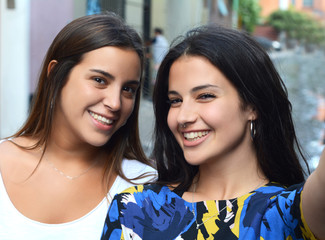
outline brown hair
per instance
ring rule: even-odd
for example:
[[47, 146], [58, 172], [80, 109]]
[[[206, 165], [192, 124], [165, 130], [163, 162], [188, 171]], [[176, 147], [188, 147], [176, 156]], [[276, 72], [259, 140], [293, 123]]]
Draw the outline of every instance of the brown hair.
[[183, 55], [196, 56], [202, 56], [222, 72], [238, 91], [243, 107], [252, 105], [258, 116], [256, 122], [256, 135], [253, 140], [259, 165], [266, 176], [269, 180], [288, 186], [304, 181], [305, 173], [299, 159], [306, 164], [306, 174], [310, 174], [308, 164], [304, 156], [296, 135], [291, 113], [292, 106], [288, 98], [286, 87], [268, 55], [249, 35], [241, 31], [212, 24], [192, 29], [184, 36], [176, 40], [161, 64], [158, 73], [153, 95], [153, 103], [155, 114], [155, 139], [153, 157], [156, 161], [158, 172], [158, 182], [162, 184], [178, 184], [176, 191], [185, 192], [190, 187], [194, 178], [199, 171], [199, 166], [190, 165], [186, 160], [182, 150], [168, 125], [167, 118], [170, 107], [168, 100], [168, 83], [170, 69], [173, 63]]
[[[22, 128], [16, 133], [12, 137], [24, 136], [38, 139], [35, 145], [28, 147], [19, 146], [28, 149], [34, 149], [43, 145], [43, 155], [46, 148], [48, 140], [51, 134], [53, 118], [56, 103], [63, 87], [71, 70], [75, 66], [81, 61], [84, 54], [93, 50], [106, 46], [113, 46], [136, 51], [141, 61], [141, 76], [143, 71], [143, 65], [144, 57], [142, 41], [140, 37], [134, 29], [126, 25], [122, 19], [113, 13], [106, 13], [104, 14], [92, 15], [79, 18], [66, 25], [58, 34], [53, 41], [47, 53], [42, 67], [36, 92], [33, 99], [31, 111], [29, 116]], [[141, 162], [149, 165], [149, 162], [144, 153], [140, 143], [138, 124], [138, 116], [141, 93], [141, 88], [139, 88], [136, 96], [134, 109], [125, 125], [120, 128], [103, 147], [107, 153], [110, 160], [105, 163], [105, 172], [103, 178], [108, 177], [112, 171], [116, 171], [120, 176], [129, 181], [122, 172], [121, 165], [123, 158], [136, 159]], [[56, 60], [57, 62], [48, 75], [48, 66], [51, 60]]]

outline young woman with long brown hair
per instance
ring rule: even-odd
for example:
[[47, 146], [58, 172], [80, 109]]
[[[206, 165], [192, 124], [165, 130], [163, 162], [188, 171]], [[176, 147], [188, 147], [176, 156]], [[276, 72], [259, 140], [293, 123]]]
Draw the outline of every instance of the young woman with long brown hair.
[[116, 193], [136, 183], [143, 183], [151, 179], [154, 172], [141, 147], [138, 126], [138, 118], [143, 62], [143, 46], [139, 35], [114, 14], [102, 14], [82, 17], [71, 22], [60, 31], [49, 48], [41, 72], [37, 89], [30, 114], [26, 122], [18, 132], [0, 143], [0, 239], [99, 239], [107, 210], [111, 199]]
[[189, 32], [172, 46], [160, 66], [153, 98], [156, 119], [154, 157], [157, 162], [158, 176], [158, 183], [133, 187], [116, 196], [107, 215], [102, 239], [182, 239], [186, 240], [201, 239], [285, 240], [290, 239], [325, 239], [325, 150], [322, 155], [318, 167], [307, 179], [308, 165], [304, 169], [301, 163], [306, 161], [299, 146], [291, 114], [291, 105], [283, 82], [268, 55], [251, 37], [241, 31], [215, 26], [204, 26]]

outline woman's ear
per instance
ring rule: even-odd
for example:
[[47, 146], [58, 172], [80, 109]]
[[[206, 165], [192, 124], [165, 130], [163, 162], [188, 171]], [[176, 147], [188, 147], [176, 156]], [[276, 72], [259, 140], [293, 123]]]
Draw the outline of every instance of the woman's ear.
[[249, 120], [253, 121], [257, 119], [258, 117], [257, 111], [256, 110], [254, 106], [248, 106], [249, 116]]
[[48, 63], [47, 71], [47, 75], [48, 77], [50, 73], [55, 65], [58, 63], [57, 60], [51, 60], [49, 64]]

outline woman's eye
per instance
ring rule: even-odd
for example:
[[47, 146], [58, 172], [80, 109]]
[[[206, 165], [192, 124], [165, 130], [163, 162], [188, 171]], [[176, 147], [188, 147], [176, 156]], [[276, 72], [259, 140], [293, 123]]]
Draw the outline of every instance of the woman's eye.
[[93, 80], [100, 84], [105, 84], [106, 83], [105, 80], [99, 77], [94, 77]]
[[171, 107], [176, 106], [181, 105], [179, 104], [183, 101], [181, 99], [177, 98], [173, 99], [170, 99], [167, 101], [169, 105], [173, 106]]
[[207, 93], [203, 93], [205, 94], [200, 94], [198, 98], [199, 99], [204, 99], [202, 100], [209, 99], [217, 97], [213, 94]]
[[130, 87], [123, 87], [123, 91], [129, 92], [130, 93], [134, 93], [135, 91], [136, 90]]
[[136, 87], [132, 87], [126, 86], [122, 88], [123, 91], [128, 94], [134, 96], [137, 90], [137, 88]]

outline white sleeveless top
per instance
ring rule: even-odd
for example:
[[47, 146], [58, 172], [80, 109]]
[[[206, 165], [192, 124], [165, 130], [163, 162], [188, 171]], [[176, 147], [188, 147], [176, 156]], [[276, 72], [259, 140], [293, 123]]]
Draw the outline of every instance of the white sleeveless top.
[[[19, 212], [12, 203], [5, 188], [0, 171], [0, 240], [15, 240], [19, 239], [30, 240], [48, 240], [52, 239], [69, 240], [99, 240], [101, 236], [109, 204], [106, 198], [103, 199], [99, 205], [86, 215], [74, 221], [61, 224], [45, 224], [29, 219]], [[150, 172], [155, 174], [155, 170], [148, 166], [135, 160], [130, 160], [124, 159], [122, 163], [122, 170], [128, 178], [132, 178], [138, 176], [143, 173]], [[118, 176], [117, 177], [108, 194], [108, 199], [111, 199], [116, 194], [133, 185]], [[135, 181], [138, 184], [148, 181], [151, 177], [146, 178]]]

